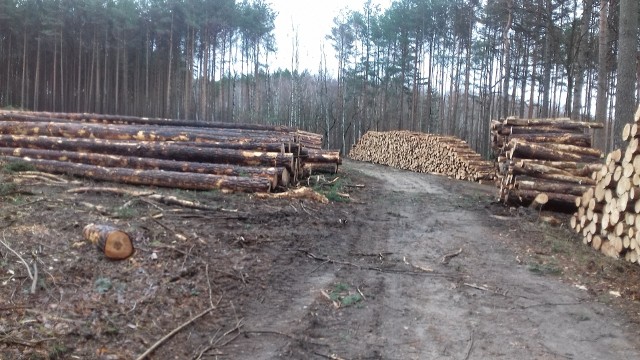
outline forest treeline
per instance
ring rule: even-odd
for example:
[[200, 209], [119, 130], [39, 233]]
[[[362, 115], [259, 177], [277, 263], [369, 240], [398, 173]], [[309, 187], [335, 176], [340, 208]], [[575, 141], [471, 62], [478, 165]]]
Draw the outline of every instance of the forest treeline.
[[596, 137], [596, 144], [604, 150], [612, 148], [624, 123], [630, 121], [638, 98], [638, 0], [396, 0], [384, 11], [368, 1], [361, 10], [345, 10], [336, 18], [326, 43], [334, 49], [338, 63], [337, 72], [321, 60], [316, 70], [301, 70], [298, 66], [297, 43], [291, 56], [291, 69], [272, 69], [268, 61], [277, 49], [273, 34], [276, 13], [267, 1], [201, 0], [0, 0], [0, 106], [46, 111], [91, 112], [213, 121], [284, 124], [324, 134], [326, 147], [348, 150], [367, 130], [405, 129], [460, 136], [485, 155], [489, 153], [489, 121], [511, 115], [522, 117], [565, 117], [606, 122], [608, 128]]

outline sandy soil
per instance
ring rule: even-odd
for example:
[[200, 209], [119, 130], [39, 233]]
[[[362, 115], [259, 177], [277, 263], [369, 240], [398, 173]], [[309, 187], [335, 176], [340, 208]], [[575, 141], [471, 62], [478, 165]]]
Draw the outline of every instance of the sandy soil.
[[[153, 202], [149, 199], [96, 193], [70, 194], [66, 190], [81, 186], [110, 186], [76, 179], [69, 183], [53, 183], [5, 172], [0, 173], [0, 238], [8, 247], [0, 244], [0, 359], [135, 359], [170, 332], [202, 312], [209, 311], [159, 344], [148, 359], [495, 359], [640, 359], [640, 267], [609, 259], [581, 244], [580, 239], [563, 226], [552, 227], [541, 222], [538, 212], [505, 208], [494, 202], [495, 188], [347, 160], [336, 182], [333, 177], [313, 178], [309, 184], [335, 201], [327, 205], [305, 200], [257, 199], [251, 195], [161, 190], [153, 191], [203, 203], [215, 209], [206, 211]], [[109, 261], [81, 238], [82, 227], [89, 223], [111, 223], [134, 235], [137, 251], [131, 259], [120, 262]], [[29, 293], [33, 283], [27, 270], [40, 269], [35, 294]], [[566, 215], [551, 214], [566, 222]], [[22, 255], [24, 264], [9, 248]], [[349, 193], [350, 202], [338, 193]]]

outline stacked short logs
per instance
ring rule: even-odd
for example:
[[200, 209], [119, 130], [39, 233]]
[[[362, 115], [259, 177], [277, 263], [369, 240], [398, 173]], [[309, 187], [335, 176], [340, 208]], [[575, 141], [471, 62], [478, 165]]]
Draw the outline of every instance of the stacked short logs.
[[585, 133], [585, 129], [602, 128], [603, 123], [579, 122], [564, 118], [556, 119], [520, 119], [511, 117], [501, 121], [492, 121], [491, 127], [493, 148], [497, 159], [499, 186], [499, 200], [507, 204], [526, 206], [534, 205], [570, 213], [575, 211], [575, 197], [581, 195], [591, 186], [596, 184], [591, 175], [602, 168], [602, 155], [600, 150], [592, 148], [590, 135]]
[[10, 160], [23, 159], [41, 171], [73, 175], [106, 181], [197, 190], [219, 189], [225, 191], [266, 192], [285, 187], [315, 172], [336, 172], [341, 159], [338, 151], [321, 150], [323, 136], [283, 126], [200, 122], [112, 115], [2, 111], [0, 115], [0, 156]]
[[492, 180], [495, 172], [491, 162], [483, 160], [479, 154], [472, 150], [466, 142], [455, 137], [403, 131], [376, 132], [368, 131], [350, 151], [349, 157], [355, 160], [371, 162], [417, 172], [437, 173], [459, 179], [473, 181]]
[[640, 108], [635, 117], [635, 123], [625, 125], [622, 138], [627, 144], [625, 151], [618, 149], [607, 155], [605, 166], [593, 176], [597, 183], [576, 199], [577, 211], [571, 218], [570, 225], [576, 232], [583, 234], [583, 242], [587, 244], [609, 256], [617, 258], [621, 257], [631, 262], [639, 262], [640, 256], [640, 148], [639, 144], [640, 134]]

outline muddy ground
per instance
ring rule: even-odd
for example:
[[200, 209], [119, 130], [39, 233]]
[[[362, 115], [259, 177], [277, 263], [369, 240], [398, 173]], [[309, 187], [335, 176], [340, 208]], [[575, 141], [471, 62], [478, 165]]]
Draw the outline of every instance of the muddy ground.
[[[583, 245], [579, 237], [566, 229], [568, 215], [552, 214], [565, 223], [557, 227], [541, 222], [539, 212], [506, 208], [494, 202], [495, 188], [432, 175], [417, 174], [375, 165], [346, 161], [337, 177], [313, 178], [310, 184], [333, 200], [328, 204], [296, 199], [258, 199], [250, 195], [151, 189], [210, 206], [206, 211], [155, 202], [148, 198], [89, 192], [73, 194], [66, 190], [84, 186], [114, 186], [135, 190], [139, 188], [68, 178], [64, 182], [0, 171], [0, 270], [0, 359], [135, 359], [153, 347], [148, 359], [623, 359], [640, 358], [640, 266], [610, 259]], [[135, 237], [136, 254], [121, 263], [108, 260], [82, 239], [81, 230], [88, 223], [115, 224]], [[27, 271], [39, 270], [35, 286]], [[206, 312], [186, 326], [179, 326]]]

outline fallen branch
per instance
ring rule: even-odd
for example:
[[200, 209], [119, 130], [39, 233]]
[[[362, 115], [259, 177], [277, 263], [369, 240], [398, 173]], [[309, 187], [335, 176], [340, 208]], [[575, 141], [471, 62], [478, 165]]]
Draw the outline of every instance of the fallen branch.
[[339, 302], [336, 301], [332, 299], [330, 295], [323, 289], [320, 290], [320, 291], [323, 296], [332, 303], [335, 309], [339, 309], [341, 307]]
[[134, 197], [148, 197], [148, 198], [166, 205], [174, 205], [201, 210], [218, 211], [220, 209], [200, 204], [196, 202], [178, 198], [174, 196], [168, 196], [149, 191], [137, 191], [119, 188], [105, 187], [81, 187], [67, 190], [68, 193], [76, 193], [93, 192], [126, 195]]
[[65, 192], [70, 193], [83, 193], [90, 192], [107, 193], [123, 195], [128, 195], [134, 197], [147, 196], [156, 193], [152, 191], [135, 191], [122, 188], [102, 187], [80, 187], [78, 188], [70, 189]]
[[479, 290], [486, 291], [491, 291], [491, 290], [485, 287], [476, 285], [476, 284], [465, 283], [462, 285], [469, 287]]
[[451, 259], [461, 254], [463, 250], [461, 247], [459, 250], [453, 253], [448, 254], [444, 255], [441, 262], [444, 264], [448, 264]]
[[474, 284], [467, 283], [463, 283], [463, 285], [468, 287], [473, 288], [478, 290], [490, 292], [494, 294], [499, 295], [506, 297], [507, 297], [507, 292], [501, 292], [487, 288], [488, 287], [481, 286]]
[[470, 336], [469, 343], [464, 360], [468, 360], [471, 354], [474, 344], [474, 332], [472, 329]]
[[347, 360], [341, 357], [336, 354], [332, 354], [328, 355], [317, 352], [312, 352], [316, 355], [327, 359], [338, 360]]
[[[369, 266], [365, 266], [343, 261], [326, 258], [317, 256], [305, 250], [299, 249], [298, 251], [313, 259], [318, 261], [349, 266], [355, 267], [364, 270], [371, 270], [380, 272], [385, 273], [392, 273], [414, 275], [427, 275], [447, 277], [451, 277], [453, 275], [450, 275], [428, 271], [429, 269], [421, 271], [410, 271], [390, 269], [385, 269], [377, 267]], [[414, 267], [421, 270], [423, 269], [420, 267]]]
[[22, 171], [17, 174], [23, 175], [39, 177], [47, 179], [47, 180], [59, 183], [69, 183], [69, 181], [68, 180], [56, 175], [48, 173], [36, 171]]
[[330, 346], [330, 344], [322, 343], [317, 343], [319, 342], [312, 341], [305, 336], [301, 338], [296, 336], [278, 331], [260, 330], [251, 330], [249, 331], [244, 331], [241, 333], [246, 334], [267, 334], [278, 335], [286, 337], [292, 340], [297, 341], [303, 342], [315, 345], [324, 346]]
[[38, 270], [36, 258], [34, 253], [32, 253], [33, 258], [34, 256], [33, 267], [34, 269], [32, 283], [30, 291], [31, 294], [35, 294], [37, 288], [38, 276]]
[[5, 242], [6, 240], [5, 234], [3, 231], [3, 239], [4, 241], [0, 241], [0, 243], [4, 246], [10, 251], [17, 256], [24, 265], [27, 270], [28, 276], [33, 281], [34, 277], [28, 264], [20, 254], [14, 250]]
[[278, 199], [282, 198], [293, 199], [303, 199], [316, 201], [325, 204], [329, 203], [328, 198], [324, 195], [319, 193], [308, 187], [303, 187], [291, 190], [281, 193], [255, 193], [254, 196], [261, 198], [273, 198]]
[[160, 221], [152, 217], [148, 218], [162, 227], [166, 230], [174, 234], [175, 237], [182, 241], [186, 241], [187, 239], [187, 237], [181, 234], [175, 230], [169, 227]]
[[[229, 330], [215, 340], [215, 336], [211, 339], [209, 345], [201, 351], [192, 359], [196, 360], [201, 359], [203, 355], [213, 349], [220, 348], [225, 346], [237, 338], [241, 334], [240, 330], [243, 325], [244, 327], [243, 319], [239, 319], [235, 327]], [[238, 334], [221, 344], [217, 345], [219, 341], [235, 331], [238, 331]]]
[[210, 312], [216, 308], [214, 307], [209, 307], [209, 308], [200, 313], [181, 325], [176, 328], [159, 340], [146, 350], [143, 354], [136, 358], [136, 360], [140, 360], [144, 359], [156, 349], [174, 335], [180, 331], [184, 328]]
[[200, 204], [196, 202], [178, 198], [174, 196], [168, 196], [157, 194], [147, 196], [151, 199], [162, 203], [166, 205], [176, 205], [180, 206], [200, 210], [217, 211], [220, 209], [215, 208], [205, 205]]

